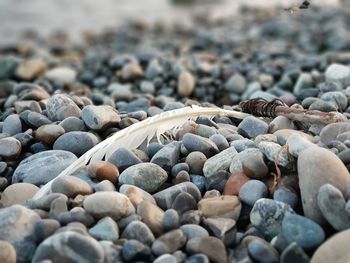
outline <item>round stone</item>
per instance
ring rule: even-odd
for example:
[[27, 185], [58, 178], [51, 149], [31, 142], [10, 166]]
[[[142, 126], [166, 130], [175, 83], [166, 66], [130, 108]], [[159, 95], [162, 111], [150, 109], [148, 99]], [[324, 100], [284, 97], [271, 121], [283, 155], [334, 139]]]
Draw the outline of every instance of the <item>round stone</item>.
[[81, 195], [88, 195], [92, 193], [93, 191], [91, 187], [88, 183], [81, 179], [75, 176], [61, 176], [57, 178], [52, 182], [51, 189], [53, 193], [61, 193], [67, 196], [68, 197], [73, 198], [80, 194]]
[[114, 242], [118, 240], [119, 238], [119, 229], [117, 223], [110, 217], [104, 217], [97, 222], [96, 225], [89, 229], [89, 234], [93, 237], [98, 240], [106, 240]]
[[81, 110], [80, 109], [71, 98], [66, 95], [62, 94], [56, 94], [51, 97], [48, 101], [46, 107], [49, 119], [53, 121], [61, 121], [68, 117], [72, 116], [77, 117], [79, 118], [81, 114]]
[[165, 170], [164, 170], [159, 166], [155, 164], [151, 163], [139, 163], [128, 168], [122, 172], [119, 178], [119, 182], [122, 184], [129, 184], [134, 185], [148, 192], [153, 193], [167, 180], [168, 176]]
[[74, 82], [76, 78], [77, 74], [76, 71], [70, 68], [66, 67], [57, 67], [47, 71], [45, 75], [49, 80], [57, 82], [60, 82], [64, 84], [69, 84]]
[[228, 179], [226, 183], [224, 188], [223, 195], [238, 195], [241, 187], [247, 182], [249, 181], [249, 178], [243, 173], [233, 173]]
[[3, 206], [7, 207], [16, 204], [20, 204], [24, 203], [27, 199], [31, 199], [38, 191], [40, 189], [36, 186], [32, 184], [28, 183], [17, 183], [9, 186], [5, 189], [1, 195], [1, 199], [0, 202]]
[[244, 118], [242, 122], [238, 125], [238, 132], [242, 135], [248, 138], [252, 138], [255, 139], [258, 135], [262, 134], [266, 134], [268, 130], [268, 124], [261, 120], [255, 117], [251, 116]]
[[186, 163], [188, 164], [189, 168], [189, 172], [193, 174], [203, 174], [203, 166], [207, 159], [205, 155], [202, 152], [196, 151], [189, 153], [186, 158]]
[[212, 262], [216, 263], [220, 263], [227, 262], [227, 254], [224, 243], [219, 239], [218, 238], [209, 236], [210, 237], [196, 237], [189, 240], [186, 245], [186, 251], [190, 254], [202, 253], [206, 255]]
[[172, 253], [184, 246], [186, 242], [187, 241], [186, 236], [180, 229], [176, 229], [166, 233], [162, 235], [153, 242], [152, 247], [152, 252], [156, 255], [160, 255], [168, 253]]
[[20, 118], [18, 114], [12, 114], [7, 117], [6, 118], [3, 123], [2, 132], [3, 133], [9, 134], [11, 136], [22, 132], [22, 124]]
[[5, 241], [0, 241], [0, 262], [5, 263], [16, 263], [16, 251], [15, 249], [9, 242]]
[[276, 263], [280, 262], [279, 259], [279, 255], [275, 248], [267, 242], [265, 240], [258, 238], [256, 238], [250, 242], [247, 248], [248, 250], [249, 256], [254, 260], [263, 263]]
[[8, 137], [0, 139], [0, 146], [1, 144], [0, 151], [0, 157], [7, 158], [14, 158], [18, 156], [21, 152], [22, 149], [20, 141], [12, 137]]
[[253, 206], [258, 199], [262, 198], [267, 197], [268, 191], [266, 185], [262, 182], [258, 180], [251, 180], [247, 182], [240, 188], [239, 195], [239, 197], [242, 202], [251, 206]]
[[153, 234], [152, 232], [146, 224], [140, 221], [131, 221], [126, 227], [123, 232], [121, 236], [121, 238], [130, 239], [134, 239], [148, 246], [151, 246], [155, 239]]
[[65, 130], [60, 125], [52, 124], [48, 124], [40, 127], [35, 131], [35, 138], [43, 143], [47, 145], [51, 145], [54, 143], [56, 139], [65, 133]]
[[192, 91], [193, 92], [195, 85], [195, 80], [193, 76], [190, 72], [184, 71], [182, 72], [181, 72], [178, 78], [178, 82], [177, 91], [178, 95], [183, 97], [191, 95]]
[[164, 216], [164, 211], [154, 204], [150, 202], [146, 201], [142, 201], [137, 207], [137, 213], [141, 218], [144, 223], [149, 227], [156, 237], [157, 236], [161, 235], [163, 232], [162, 224]]
[[215, 143], [208, 139], [194, 134], [188, 133], [186, 133], [183, 137], [183, 144], [188, 151], [191, 152], [198, 151], [203, 153], [206, 157], [210, 157], [220, 152], [219, 151], [219, 150]]
[[120, 193], [116, 192], [97, 192], [86, 197], [83, 203], [85, 210], [92, 215], [97, 218], [102, 218], [106, 216], [109, 216], [115, 220], [125, 217], [131, 214], [135, 213], [135, 209], [132, 204], [126, 196]]
[[143, 201], [147, 201], [153, 204], [156, 204], [155, 200], [152, 195], [140, 188], [132, 185], [124, 184], [119, 188], [119, 192], [126, 195], [134, 206], [135, 208]]
[[93, 130], [99, 130], [106, 129], [110, 127], [116, 126], [121, 119], [120, 118], [117, 111], [112, 107], [107, 105], [96, 106], [92, 105], [89, 105], [84, 107], [81, 113], [82, 120], [83, 120], [87, 127], [88, 127]]
[[106, 180], [107, 180], [114, 184], [117, 184], [119, 175], [119, 171], [117, 167], [111, 163], [110, 162], [102, 161], [96, 161], [88, 164], [86, 168], [91, 178], [93, 178], [100, 182]]

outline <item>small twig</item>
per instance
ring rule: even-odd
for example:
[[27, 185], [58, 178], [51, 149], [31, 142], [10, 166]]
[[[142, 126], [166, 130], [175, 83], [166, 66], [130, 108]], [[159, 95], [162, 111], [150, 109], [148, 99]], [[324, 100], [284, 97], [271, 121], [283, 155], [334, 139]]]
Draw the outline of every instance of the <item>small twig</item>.
[[339, 112], [323, 112], [315, 110], [309, 110], [292, 108], [287, 106], [280, 100], [276, 99], [269, 102], [260, 98], [242, 101], [239, 105], [243, 112], [252, 114], [252, 115], [260, 117], [267, 117], [274, 118], [278, 116], [283, 116], [295, 121], [297, 121], [308, 124], [318, 124], [325, 125], [330, 123], [343, 122], [345, 117], [343, 117]]

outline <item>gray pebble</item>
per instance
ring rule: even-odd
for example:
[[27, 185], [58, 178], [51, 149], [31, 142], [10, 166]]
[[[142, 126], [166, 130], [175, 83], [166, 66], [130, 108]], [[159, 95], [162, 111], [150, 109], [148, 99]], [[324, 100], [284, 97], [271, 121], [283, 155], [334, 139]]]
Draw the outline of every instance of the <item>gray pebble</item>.
[[262, 198], [267, 197], [268, 191], [266, 185], [262, 182], [258, 180], [250, 180], [244, 184], [240, 189], [239, 193], [239, 197], [242, 202], [251, 206], [253, 206], [258, 199]]

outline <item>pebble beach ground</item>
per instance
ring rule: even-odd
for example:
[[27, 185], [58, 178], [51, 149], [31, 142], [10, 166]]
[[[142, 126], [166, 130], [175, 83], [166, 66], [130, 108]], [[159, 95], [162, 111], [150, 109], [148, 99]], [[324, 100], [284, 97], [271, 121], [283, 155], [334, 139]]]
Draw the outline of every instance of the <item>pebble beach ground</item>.
[[[311, 6], [308, 10], [291, 14], [282, 10], [245, 8], [233, 19], [212, 20], [205, 16], [195, 16], [192, 26], [149, 24], [138, 22], [128, 22], [117, 30], [86, 34], [84, 44], [72, 44], [63, 32], [46, 39], [30, 33], [19, 44], [1, 45], [0, 53], [0, 262], [89, 262], [96, 263], [131, 262], [243, 263], [256, 262], [342, 263], [350, 257], [350, 125], [350, 60], [349, 9]], [[106, 160], [92, 162], [70, 176], [59, 177], [51, 186], [51, 193], [38, 199], [32, 199], [39, 189], [90, 149], [113, 134], [145, 119], [168, 111], [192, 105], [233, 109], [239, 102], [254, 98], [279, 99], [290, 107], [329, 112], [337, 111], [347, 121], [320, 126], [279, 116], [272, 118], [247, 117], [242, 120], [219, 116], [213, 118], [203, 117], [189, 121], [172, 135], [170, 140], [158, 142], [155, 137], [149, 145], [143, 144], [137, 149], [119, 148]]]

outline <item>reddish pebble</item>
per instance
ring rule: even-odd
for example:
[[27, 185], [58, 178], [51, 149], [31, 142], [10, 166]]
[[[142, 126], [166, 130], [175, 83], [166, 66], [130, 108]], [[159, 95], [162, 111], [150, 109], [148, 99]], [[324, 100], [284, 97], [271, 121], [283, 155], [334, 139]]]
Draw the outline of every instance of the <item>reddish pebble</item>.
[[117, 167], [111, 163], [104, 161], [98, 161], [96, 162], [91, 163], [87, 166], [87, 170], [90, 176], [98, 181], [108, 180], [114, 184], [118, 184], [119, 171]]
[[238, 195], [239, 193], [240, 188], [248, 181], [251, 180], [243, 173], [234, 173], [236, 174], [232, 174], [227, 181], [224, 188], [223, 195]]

